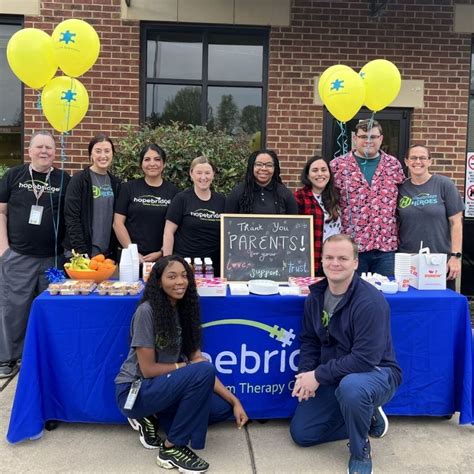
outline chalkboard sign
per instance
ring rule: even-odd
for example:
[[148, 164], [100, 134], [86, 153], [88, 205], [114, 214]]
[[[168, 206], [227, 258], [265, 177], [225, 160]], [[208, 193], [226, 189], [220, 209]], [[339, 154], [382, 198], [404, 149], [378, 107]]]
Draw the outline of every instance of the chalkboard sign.
[[282, 282], [287, 282], [289, 276], [314, 276], [313, 255], [313, 231], [312, 216], [240, 214], [221, 214], [221, 276], [226, 278], [230, 281], [247, 281], [253, 279], [267, 279]]

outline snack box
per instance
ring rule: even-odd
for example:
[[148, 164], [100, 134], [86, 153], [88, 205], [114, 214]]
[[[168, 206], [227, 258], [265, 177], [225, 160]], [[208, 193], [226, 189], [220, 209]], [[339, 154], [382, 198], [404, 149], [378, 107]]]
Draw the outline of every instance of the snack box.
[[143, 281], [146, 283], [148, 280], [154, 265], [157, 262], [144, 262], [143, 265], [142, 269]]
[[212, 278], [196, 278], [196, 283], [198, 294], [201, 296], [226, 296], [227, 282], [227, 278], [220, 278], [216, 277]]
[[289, 286], [307, 287], [322, 280], [325, 277], [290, 277], [289, 276], [288, 281]]
[[92, 280], [73, 280], [69, 279], [62, 282], [54, 283], [49, 284], [48, 290], [51, 295], [80, 295], [78, 294], [86, 295], [90, 294], [96, 287], [96, 283]]
[[289, 287], [298, 287], [300, 296], [307, 296], [309, 293], [309, 286], [322, 280], [325, 277], [289, 277], [288, 281]]
[[107, 280], [101, 283], [97, 286], [97, 292], [101, 295], [115, 295], [119, 296], [130, 295], [136, 295], [140, 293], [143, 289], [143, 285], [141, 281], [129, 282], [124, 282]]

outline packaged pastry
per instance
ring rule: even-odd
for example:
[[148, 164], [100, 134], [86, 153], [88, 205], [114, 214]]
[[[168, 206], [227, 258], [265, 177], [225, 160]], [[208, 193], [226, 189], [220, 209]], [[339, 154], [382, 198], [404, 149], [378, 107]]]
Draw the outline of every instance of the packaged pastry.
[[92, 280], [66, 280], [59, 283], [52, 283], [48, 286], [48, 290], [51, 295], [77, 295], [81, 294], [86, 295], [90, 294], [96, 287], [96, 283]]
[[112, 281], [108, 280], [103, 282], [98, 285], [97, 290], [100, 295], [113, 295], [117, 296], [130, 295], [137, 295], [141, 292], [143, 288], [143, 284], [139, 281], [133, 282], [128, 282]]

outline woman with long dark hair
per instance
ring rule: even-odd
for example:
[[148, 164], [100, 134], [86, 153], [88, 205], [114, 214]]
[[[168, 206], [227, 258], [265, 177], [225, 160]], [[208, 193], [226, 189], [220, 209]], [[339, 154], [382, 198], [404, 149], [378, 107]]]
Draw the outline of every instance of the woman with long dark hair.
[[137, 243], [139, 255], [141, 262], [153, 262], [162, 256], [163, 236], [167, 211], [172, 199], [180, 191], [175, 185], [163, 179], [163, 173], [166, 161], [166, 153], [161, 147], [154, 143], [149, 143], [141, 151], [139, 157], [139, 163], [144, 176], [140, 178], [126, 182], [121, 187], [115, 210], [113, 227], [122, 248], [127, 248], [130, 243]]
[[[204, 448], [208, 424], [228, 419], [233, 412], [239, 429], [249, 420], [239, 400], [217, 379], [214, 367], [201, 353], [201, 325], [197, 290], [192, 270], [182, 257], [168, 256], [160, 259], [155, 263], [140, 304], [135, 312], [131, 325], [131, 345], [129, 353], [116, 378], [116, 398], [120, 410], [129, 420], [131, 426], [139, 432], [141, 444], [150, 449], [158, 448], [157, 465], [169, 469], [177, 466], [181, 472], [205, 472], [209, 467], [208, 463], [199, 457], [188, 447], [189, 442], [194, 449]], [[163, 442], [157, 433], [158, 421], [168, 436]]]
[[115, 151], [113, 141], [106, 134], [98, 134], [89, 142], [88, 149], [91, 165], [73, 176], [68, 187], [65, 198], [65, 207], [64, 211], [67, 234], [64, 246], [69, 251], [73, 249], [78, 253], [87, 254], [91, 257], [100, 254], [116, 258], [117, 241], [112, 228], [115, 201], [119, 191], [120, 180], [111, 173], [110, 169]]
[[280, 167], [277, 154], [272, 150], [264, 149], [252, 153], [249, 158], [245, 177], [243, 182], [235, 187], [226, 200], [225, 212], [232, 213], [263, 214], [297, 214], [298, 210], [295, 200], [291, 192], [287, 187], [283, 185], [280, 176]]
[[321, 256], [323, 242], [330, 236], [341, 232], [340, 212], [338, 202], [338, 194], [333, 183], [333, 177], [329, 165], [326, 160], [319, 156], [313, 156], [307, 162], [301, 173], [301, 181], [303, 187], [295, 192], [295, 196], [298, 207], [298, 213], [304, 215], [313, 215], [314, 253], [314, 267], [316, 275], [322, 275]]

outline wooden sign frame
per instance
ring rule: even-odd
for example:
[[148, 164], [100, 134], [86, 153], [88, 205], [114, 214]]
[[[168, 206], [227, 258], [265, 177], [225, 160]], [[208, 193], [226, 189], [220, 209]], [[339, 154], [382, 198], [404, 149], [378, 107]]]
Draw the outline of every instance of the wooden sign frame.
[[[314, 276], [314, 254], [313, 215], [259, 214], [238, 214], [222, 213], [220, 225], [220, 273], [222, 278], [227, 278], [229, 282], [241, 282], [253, 279], [267, 279], [287, 283], [289, 276]], [[277, 268], [273, 271], [265, 270], [265, 258], [272, 259], [268, 252], [258, 255], [262, 245], [261, 240], [258, 242], [258, 233], [262, 228], [254, 223], [259, 220], [268, 220], [274, 226], [270, 229], [273, 233], [274, 238], [270, 241], [270, 237], [265, 239], [265, 246], [270, 246], [272, 251], [276, 251], [276, 255], [280, 255], [284, 252], [288, 253], [291, 249], [284, 249], [285, 245], [300, 248], [294, 255], [298, 260], [298, 266], [291, 263], [286, 263], [282, 256], [282, 273], [290, 264], [295, 268], [300, 268], [304, 263], [309, 270], [304, 275], [300, 272], [293, 272], [286, 275], [276, 276]], [[231, 219], [242, 219], [239, 224], [242, 235], [236, 245], [253, 248], [243, 255], [247, 258], [247, 262], [230, 262], [227, 254], [229, 247], [233, 245], [235, 239], [229, 244], [228, 226], [225, 224]], [[297, 246], [295, 235], [289, 235], [290, 229], [284, 222], [296, 220], [304, 221], [306, 225], [302, 234], [301, 244], [304, 248]], [[240, 265], [239, 269], [245, 270], [249, 268], [249, 272], [256, 275], [247, 279], [238, 279], [232, 278], [232, 271], [227, 266], [231, 265]], [[301, 256], [305, 256], [303, 264]], [[245, 237], [247, 230], [249, 234]], [[231, 238], [237, 234], [233, 233]], [[258, 265], [262, 260], [263, 264]], [[261, 236], [262, 240], [266, 236]]]

